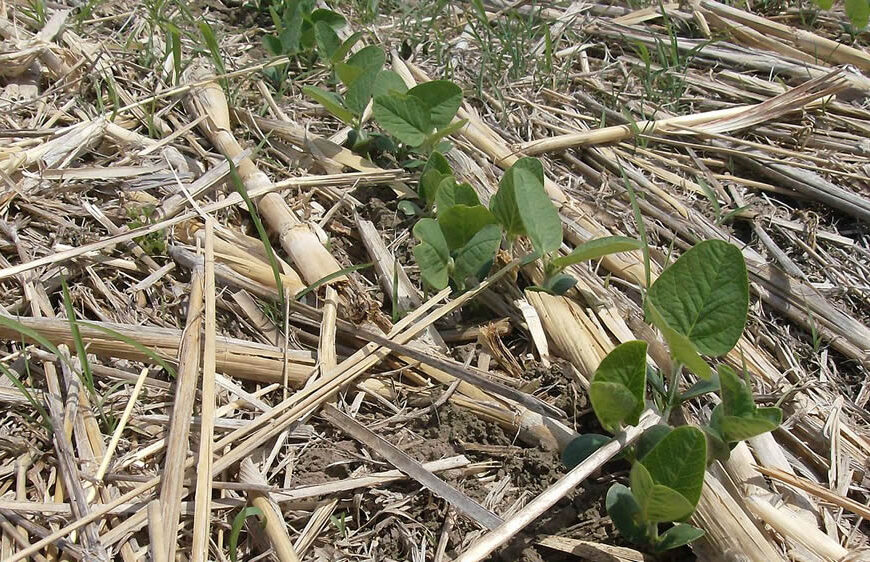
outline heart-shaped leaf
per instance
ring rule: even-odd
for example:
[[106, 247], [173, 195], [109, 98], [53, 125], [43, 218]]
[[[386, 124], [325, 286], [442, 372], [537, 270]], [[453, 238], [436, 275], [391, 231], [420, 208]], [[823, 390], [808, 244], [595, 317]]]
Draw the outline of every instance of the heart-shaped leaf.
[[501, 242], [501, 230], [496, 224], [488, 224], [481, 229], [470, 239], [466, 245], [456, 252], [454, 260], [454, 277], [461, 289], [469, 277], [474, 277], [478, 279], [483, 279], [491, 268], [495, 256]]
[[449, 125], [462, 103], [462, 91], [460, 87], [448, 80], [436, 80], [422, 83], [408, 90], [408, 95], [415, 97], [421, 101], [427, 107], [432, 124], [439, 129], [443, 128]]
[[670, 328], [688, 339], [700, 353], [713, 356], [724, 355], [735, 346], [745, 326], [748, 307], [748, 281], [745, 263], [741, 251], [736, 247], [720, 240], [708, 240], [697, 244], [685, 253], [673, 264], [664, 270], [648, 291], [649, 302], [653, 304], [661, 320]]
[[[706, 439], [702, 431], [692, 426], [682, 426], [673, 430], [663, 437], [632, 469], [632, 489], [641, 507], [652, 521], [666, 521], [682, 519], [690, 514], [699, 500], [703, 484], [707, 458]], [[635, 474], [635, 469], [639, 466], [644, 467], [643, 473]], [[680, 497], [683, 501], [675, 500], [673, 493]]]
[[384, 65], [385, 59], [384, 51], [379, 47], [371, 45], [362, 48], [347, 59], [346, 63], [351, 66], [357, 67], [365, 71], [369, 71], [373, 70], [380, 71]]
[[705, 531], [688, 524], [682, 523], [676, 523], [674, 526], [667, 530], [659, 536], [654, 546], [654, 552], [663, 552], [667, 550], [678, 548], [691, 543], [705, 535]]
[[616, 347], [602, 360], [591, 381], [589, 393], [593, 409], [602, 426], [608, 431], [615, 432], [621, 423], [636, 424], [643, 409], [646, 380], [646, 357], [647, 343], [643, 341], [629, 341]]
[[427, 107], [417, 97], [399, 94], [392, 94], [375, 97], [373, 112], [374, 117], [383, 128], [402, 142], [412, 147], [417, 147], [423, 144], [433, 127]]
[[460, 204], [448, 208], [443, 212], [439, 214], [437, 219], [448, 245], [452, 251], [463, 247], [485, 226], [497, 223], [494, 217], [483, 205], [471, 206]]
[[638, 462], [633, 465], [630, 475], [631, 490], [640, 508], [642, 516], [645, 520], [656, 523], [683, 519], [690, 516], [695, 507], [682, 494], [667, 486], [655, 483], [650, 473], [642, 463]]

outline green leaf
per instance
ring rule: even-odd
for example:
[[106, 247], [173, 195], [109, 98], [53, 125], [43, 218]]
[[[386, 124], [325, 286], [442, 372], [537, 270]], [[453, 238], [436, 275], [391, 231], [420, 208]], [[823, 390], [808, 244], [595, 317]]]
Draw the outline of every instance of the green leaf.
[[329, 24], [324, 21], [316, 21], [314, 24], [314, 37], [320, 54], [325, 60], [330, 60], [334, 53], [338, 50], [341, 45], [341, 41], [333, 28]]
[[556, 295], [564, 295], [565, 293], [576, 285], [577, 281], [573, 276], [566, 274], [558, 274], [547, 279], [543, 288]]
[[680, 395], [680, 400], [683, 401], [689, 400], [706, 394], [719, 391], [720, 387], [718, 374], [713, 374], [711, 378], [706, 380], [699, 380], [688, 389]]
[[861, 29], [867, 26], [870, 15], [870, 3], [866, 0], [845, 0], [845, 5], [846, 13], [854, 27], [858, 29]]
[[727, 461], [730, 456], [730, 449], [729, 445], [724, 439], [719, 429], [721, 425], [721, 404], [715, 407], [711, 416], [710, 425], [700, 427], [705, 433], [707, 441], [707, 461], [708, 465], [716, 460]]
[[821, 9], [826, 10], [830, 10], [833, 5], [833, 0], [816, 0], [816, 3]]
[[337, 76], [344, 86], [349, 86], [365, 72], [365, 69], [342, 62], [336, 62], [333, 68]]
[[302, 89], [304, 93], [322, 105], [331, 114], [346, 124], [352, 125], [354, 121], [354, 114], [346, 108], [340, 97], [333, 93], [314, 86], [305, 85]]
[[615, 526], [626, 540], [636, 544], [646, 544], [649, 540], [647, 528], [642, 518], [641, 509], [631, 491], [626, 486], [616, 483], [611, 486], [606, 496], [606, 509]]
[[[486, 209], [480, 205], [479, 199], [473, 188], [467, 183], [457, 184], [455, 180], [452, 176], [447, 176], [442, 179], [436, 191], [435, 202], [439, 216], [451, 208], [456, 205], [465, 205], [471, 207], [480, 207]], [[487, 210], [487, 214], [491, 216], [491, 213]]]
[[374, 96], [378, 96], [387, 95], [395, 93], [402, 94], [406, 93], [408, 89], [404, 81], [397, 73], [391, 70], [381, 70], [378, 74], [373, 93]]
[[571, 265], [584, 261], [597, 259], [610, 254], [634, 250], [641, 248], [641, 243], [637, 240], [631, 238], [620, 236], [609, 236], [588, 241], [578, 246], [568, 255], [554, 259], [551, 264], [560, 270]]
[[586, 433], [574, 438], [567, 446], [562, 454], [562, 461], [569, 470], [580, 464], [605, 444], [612, 440], [612, 437], [600, 434], [590, 433]]
[[682, 523], [677, 523], [669, 529], [660, 535], [654, 546], [654, 552], [661, 552], [677, 548], [691, 543], [705, 535], [705, 531], [688, 524]]
[[418, 192], [425, 201], [428, 209], [435, 203], [438, 189], [441, 183], [445, 177], [452, 177], [452, 171], [449, 164], [444, 156], [439, 152], [433, 152], [429, 157], [421, 173], [421, 177]]
[[547, 194], [544, 185], [544, 178], [543, 167], [538, 159], [526, 157], [518, 160], [512, 167], [514, 175], [514, 193], [517, 209], [521, 218], [527, 235], [530, 239], [537, 253], [541, 255], [560, 249], [562, 241], [562, 224], [557, 210]]
[[[459, 204], [450, 207], [438, 215], [438, 222], [450, 249], [455, 250], [463, 247], [484, 227], [497, 222], [494, 216], [482, 205], [471, 206]], [[438, 189], [444, 189], [442, 181], [442, 187]]]
[[238, 553], [237, 555], [238, 540], [241, 530], [247, 518], [251, 516], [263, 517], [263, 512], [257, 507], [250, 506], [242, 509], [236, 516], [233, 521], [228, 541], [228, 546], [231, 562], [237, 562]]
[[424, 173], [430, 170], [436, 170], [445, 175], [452, 175], [453, 173], [449, 163], [441, 152], [434, 151], [429, 157], [423, 169], [423, 173]]
[[462, 91], [459, 86], [447, 80], [436, 80], [420, 84], [408, 90], [408, 95], [415, 97], [421, 101], [429, 111], [430, 120], [436, 128], [440, 129], [449, 125], [462, 103]]
[[716, 407], [710, 425], [714, 428], [724, 441], [731, 443], [750, 438], [775, 429], [780, 425], [782, 418], [782, 411], [777, 407], [757, 408], [749, 384], [740, 378], [735, 371], [723, 363], [718, 370], [720, 379], [722, 403]]
[[593, 409], [601, 424], [608, 431], [615, 432], [621, 423], [636, 424], [643, 409], [646, 380], [646, 357], [647, 343], [643, 341], [629, 341], [616, 347], [602, 360], [591, 381], [589, 393]]
[[[426, 143], [430, 146], [436, 146], [440, 148], [442, 145], [450, 143], [439, 143], [440, 140], [462, 129], [466, 125], [468, 121], [464, 119], [452, 123], [444, 127], [439, 129], [428, 137]], [[447, 152], [448, 150], [443, 151]]]
[[465, 281], [468, 277], [484, 278], [491, 267], [496, 253], [500, 245], [502, 236], [500, 228], [494, 224], [487, 224], [469, 240], [467, 244], [456, 253], [454, 264], [454, 277], [460, 287], [464, 287]]
[[663, 336], [668, 344], [671, 354], [676, 360], [684, 365], [697, 375], [703, 379], [709, 379], [712, 375], [712, 371], [708, 364], [700, 356], [694, 344], [690, 341], [688, 337], [678, 332], [670, 327], [661, 316], [656, 306], [651, 301], [646, 300], [646, 308], [650, 316], [651, 322], [662, 332]]
[[284, 51], [282, 43], [279, 37], [272, 35], [265, 35], [262, 40], [264, 47], [271, 55], [276, 56], [284, 55]]
[[373, 116], [383, 128], [402, 142], [412, 147], [417, 147], [423, 144], [433, 127], [429, 117], [429, 113], [426, 107], [418, 98], [408, 95], [392, 94], [374, 98]]
[[666, 436], [674, 429], [666, 424], [658, 424], [652, 426], [645, 431], [638, 440], [635, 447], [635, 458], [640, 461]]
[[526, 233], [522, 218], [519, 213], [515, 195], [514, 167], [511, 167], [505, 172], [500, 181], [498, 190], [493, 196], [490, 201], [490, 209], [499, 222], [504, 228], [508, 236], [512, 237], [523, 235]]
[[383, 50], [379, 47], [371, 45], [363, 48], [349, 57], [346, 62], [347, 64], [361, 69], [364, 71], [372, 71], [370, 70], [380, 71], [385, 63], [385, 55]]
[[339, 48], [333, 53], [331, 60], [333, 63], [337, 63], [343, 60], [357, 42], [363, 38], [364, 34], [363, 32], [356, 32], [343, 41]]
[[[706, 440], [703, 432], [694, 426], [680, 426], [664, 436], [639, 463], [647, 469], [654, 484], [667, 487], [684, 497], [692, 509], [696, 505], [700, 497], [706, 466]], [[680, 517], [675, 517], [669, 520], [680, 519]]]
[[631, 491], [640, 508], [642, 518], [653, 523], [679, 520], [688, 517], [694, 509], [694, 505], [689, 502], [682, 494], [667, 486], [655, 483], [648, 469], [641, 462], [636, 462], [632, 467], [630, 474]]
[[361, 116], [372, 98], [374, 88], [379, 72], [377, 69], [366, 70], [355, 79], [353, 81], [347, 89], [344, 97], [346, 106], [354, 112], [357, 116]]
[[450, 260], [449, 249], [437, 221], [427, 218], [417, 222], [413, 229], [414, 236], [420, 243], [414, 247], [413, 252], [421, 273], [423, 280], [436, 290], [440, 290], [446, 287], [449, 281], [448, 265]]
[[319, 22], [325, 23], [333, 29], [336, 30], [343, 28], [347, 23], [345, 18], [340, 14], [328, 9], [315, 9], [308, 17], [309, 21], [315, 25]]
[[745, 263], [741, 252], [737, 247], [719, 240], [707, 240], [696, 245], [685, 253], [673, 264], [665, 269], [649, 290], [648, 299], [655, 307], [666, 325], [692, 342], [698, 351], [707, 355], [716, 356], [724, 355], [734, 347], [743, 331], [746, 322], [748, 306], [748, 281]]

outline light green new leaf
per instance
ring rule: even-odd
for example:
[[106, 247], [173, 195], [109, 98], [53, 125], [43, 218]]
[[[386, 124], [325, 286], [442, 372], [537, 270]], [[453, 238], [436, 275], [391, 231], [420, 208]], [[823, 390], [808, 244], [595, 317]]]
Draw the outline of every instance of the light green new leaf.
[[701, 430], [692, 426], [680, 426], [664, 436], [640, 462], [647, 469], [652, 480], [657, 485], [666, 486], [683, 496], [693, 509], [700, 497], [706, 466], [706, 438]]
[[751, 389], [747, 383], [739, 377], [735, 371], [723, 363], [718, 370], [720, 380], [722, 403], [715, 408], [710, 425], [727, 442], [735, 442], [750, 438], [775, 429], [781, 424], [782, 414], [780, 409], [775, 407], [757, 408], [754, 401]]
[[710, 240], [699, 243], [685, 253], [673, 264], [665, 269], [649, 290], [648, 299], [655, 306], [661, 319], [673, 330], [689, 339], [699, 352], [713, 356], [722, 356], [734, 347], [743, 331], [746, 322], [748, 306], [748, 281], [745, 263], [741, 252], [737, 247], [719, 240]]
[[661, 552], [672, 549], [678, 548], [691, 543], [705, 535], [705, 531], [688, 524], [682, 523], [676, 523], [674, 526], [667, 530], [659, 536], [654, 547], [655, 552]]
[[496, 224], [488, 224], [481, 229], [470, 239], [466, 245], [456, 252], [454, 264], [454, 279], [459, 282], [460, 287], [464, 286], [466, 278], [472, 277], [483, 279], [488, 273], [501, 242], [501, 230]]
[[447, 80], [436, 80], [422, 83], [408, 90], [408, 95], [413, 96], [422, 101], [429, 111], [431, 122], [438, 130], [449, 125], [462, 103], [462, 91], [459, 86]]
[[643, 519], [654, 523], [679, 520], [688, 517], [695, 507], [680, 493], [669, 487], [655, 482], [647, 468], [641, 462], [635, 462], [630, 473], [630, 480], [631, 490], [640, 508]]
[[333, 93], [314, 86], [306, 86], [302, 87], [304, 93], [319, 103], [334, 116], [346, 124], [352, 124], [354, 120], [354, 114], [346, 108], [340, 97]]
[[514, 194], [518, 211], [523, 223], [527, 235], [530, 239], [538, 255], [542, 255], [558, 250], [562, 242], [562, 225], [557, 209], [547, 194], [544, 185], [544, 178], [543, 167], [538, 159], [526, 157], [518, 160], [512, 167], [514, 171]]
[[638, 240], [622, 236], [609, 236], [588, 241], [578, 246], [568, 255], [554, 259], [551, 264], [560, 270], [571, 265], [585, 261], [597, 259], [606, 255], [634, 250], [640, 248], [641, 244]]
[[594, 411], [602, 426], [609, 431], [615, 432], [621, 423], [636, 424], [643, 409], [646, 383], [646, 359], [647, 343], [643, 341], [629, 341], [614, 348], [601, 362], [592, 379], [589, 391], [590, 399]]
[[410, 146], [415, 147], [422, 145], [433, 128], [428, 109], [418, 98], [408, 95], [393, 94], [375, 97], [373, 112], [374, 117], [383, 128], [402, 142]]
[[[448, 208], [438, 214], [438, 222], [450, 249], [455, 250], [464, 247], [483, 227], [497, 222], [494, 216], [482, 205], [471, 206], [459, 204]], [[439, 190], [444, 189], [443, 182]]]

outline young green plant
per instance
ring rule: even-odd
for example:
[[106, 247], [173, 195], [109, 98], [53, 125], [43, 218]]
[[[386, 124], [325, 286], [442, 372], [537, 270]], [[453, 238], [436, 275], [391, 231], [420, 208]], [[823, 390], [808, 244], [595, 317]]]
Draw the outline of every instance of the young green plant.
[[[628, 486], [616, 483], [607, 494], [606, 505], [614, 524], [629, 541], [650, 546], [654, 552], [680, 547], [700, 537], [704, 532], [683, 522], [693, 513], [699, 499], [707, 465], [716, 460], [725, 460], [736, 443], [777, 428], [783, 413], [776, 407], [756, 408], [747, 374], [743, 381], [729, 365], [720, 362], [715, 371], [702, 356], [722, 357], [735, 347], [746, 325], [749, 298], [747, 271], [740, 249], [723, 241], [711, 240], [696, 244], [662, 272], [643, 299], [648, 320], [664, 335], [674, 365], [666, 380], [647, 363], [647, 342], [634, 340], [619, 345], [602, 360], [591, 381], [589, 395], [594, 412], [604, 430], [615, 433], [626, 425], [636, 425], [641, 411], [650, 405], [658, 410], [666, 422], [681, 403], [710, 392], [718, 392], [720, 400], [706, 426], [683, 425], [675, 428], [665, 423], [650, 428], [624, 456], [632, 463]], [[564, 450], [565, 464], [575, 466], [609, 439], [606, 435], [589, 434], [580, 436]], [[700, 381], [681, 394], [679, 385], [685, 368], [699, 377]], [[650, 401], [647, 395], [647, 382], [654, 391]], [[659, 525], [672, 523], [665, 531], [660, 533]]]

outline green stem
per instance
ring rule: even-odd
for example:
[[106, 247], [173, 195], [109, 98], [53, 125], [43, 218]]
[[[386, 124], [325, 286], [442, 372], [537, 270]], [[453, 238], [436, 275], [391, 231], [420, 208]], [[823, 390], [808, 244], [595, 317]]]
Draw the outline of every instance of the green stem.
[[678, 402], [678, 396], [679, 388], [682, 377], [682, 363], [676, 362], [673, 370], [670, 374], [668, 386], [668, 395], [665, 407], [665, 412], [663, 416], [663, 420], [668, 420], [671, 412]]

